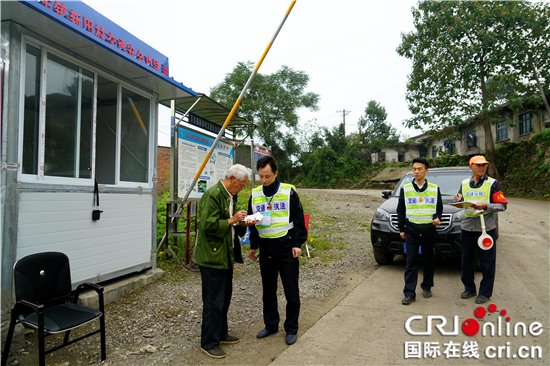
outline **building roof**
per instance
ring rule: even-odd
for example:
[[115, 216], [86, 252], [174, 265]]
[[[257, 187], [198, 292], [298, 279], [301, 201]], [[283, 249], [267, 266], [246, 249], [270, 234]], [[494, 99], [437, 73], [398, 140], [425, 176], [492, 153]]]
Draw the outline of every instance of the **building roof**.
[[[190, 112], [218, 125], [223, 125], [229, 114], [228, 109], [206, 95], [200, 93], [196, 96], [181, 97], [176, 100], [176, 109], [183, 114], [192, 107], [193, 107]], [[235, 112], [228, 126], [243, 126], [245, 125], [254, 126], [253, 124], [247, 121], [236, 113]], [[160, 103], [170, 108], [170, 100], [161, 100]], [[200, 98], [199, 102], [193, 106], [193, 104]]]

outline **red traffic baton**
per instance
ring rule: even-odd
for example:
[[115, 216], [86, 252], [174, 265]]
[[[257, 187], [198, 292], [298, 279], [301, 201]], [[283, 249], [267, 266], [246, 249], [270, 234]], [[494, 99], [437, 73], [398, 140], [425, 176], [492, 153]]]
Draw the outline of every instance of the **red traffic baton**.
[[482, 233], [478, 239], [478, 245], [481, 249], [486, 250], [488, 250], [492, 248], [494, 244], [494, 242], [493, 238], [486, 233], [486, 229], [483, 214], [480, 217], [481, 223]]

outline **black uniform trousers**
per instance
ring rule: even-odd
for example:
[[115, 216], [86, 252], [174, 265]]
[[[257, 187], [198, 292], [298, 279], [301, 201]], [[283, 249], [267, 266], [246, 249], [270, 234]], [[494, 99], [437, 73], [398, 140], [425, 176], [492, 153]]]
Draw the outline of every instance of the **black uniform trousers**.
[[298, 331], [298, 321], [300, 309], [299, 283], [299, 262], [298, 258], [293, 258], [292, 255], [281, 258], [277, 258], [269, 255], [260, 255], [260, 269], [263, 287], [263, 312], [265, 327], [269, 332], [277, 332], [280, 319], [278, 310], [277, 293], [277, 287], [278, 275], [280, 274], [286, 300], [286, 318], [284, 324], [284, 328], [287, 334], [291, 334], [296, 335]]
[[482, 279], [479, 288], [479, 294], [489, 297], [492, 297], [496, 268], [496, 246], [495, 229], [486, 232], [493, 238], [494, 243], [492, 248], [488, 250], [484, 250], [479, 247], [477, 241], [482, 232], [472, 232], [461, 230], [462, 266], [461, 279], [466, 291], [476, 294], [475, 273], [474, 260], [476, 251], [480, 261], [482, 274]]
[[205, 350], [210, 350], [219, 346], [220, 340], [228, 336], [228, 323], [227, 316], [232, 294], [232, 285], [233, 269], [219, 269], [199, 266], [202, 284], [203, 311], [202, 318], [201, 341], [201, 347]]
[[430, 290], [434, 285], [433, 281], [434, 275], [434, 262], [433, 258], [434, 254], [434, 236], [416, 235], [405, 233], [406, 251], [406, 266], [404, 278], [405, 280], [405, 286], [403, 292], [405, 296], [416, 296], [416, 290], [418, 278], [418, 267], [419, 247], [422, 246], [423, 266], [424, 266], [423, 279], [421, 286], [422, 290]]

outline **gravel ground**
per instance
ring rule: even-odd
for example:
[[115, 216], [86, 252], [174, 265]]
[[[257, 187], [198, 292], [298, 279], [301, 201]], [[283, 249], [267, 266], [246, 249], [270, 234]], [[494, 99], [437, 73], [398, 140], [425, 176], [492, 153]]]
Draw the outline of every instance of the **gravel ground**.
[[[118, 365], [143, 365], [162, 364], [173, 365], [228, 364], [267, 365], [288, 346], [284, 341], [284, 331], [260, 341], [255, 336], [263, 327], [259, 264], [245, 256], [245, 264], [235, 265], [232, 301], [228, 316], [230, 333], [241, 338], [241, 343], [222, 346], [229, 357], [219, 360], [213, 359], [200, 352], [200, 336], [202, 307], [200, 274], [192, 271], [188, 281], [176, 284], [161, 280], [106, 306], [107, 342], [107, 360], [101, 363], [99, 353], [99, 336], [97, 335], [48, 355], [46, 359], [48, 365], [86, 365], [91, 364]], [[383, 200], [378, 190], [344, 191], [298, 189], [300, 196], [310, 200], [310, 237], [316, 238], [328, 234], [331, 242], [343, 245], [343, 249], [331, 249], [340, 257], [324, 264], [312, 253], [312, 258], [305, 258], [300, 270], [300, 290], [302, 304], [298, 337], [317, 321], [378, 267], [373, 258], [368, 227], [376, 209]], [[37, 365], [37, 336], [35, 332], [26, 335], [27, 347], [11, 358], [10, 365]], [[279, 288], [279, 306], [281, 317], [281, 331], [284, 318], [285, 300], [281, 285]], [[61, 336], [47, 337], [50, 344], [59, 344]], [[321, 222], [321, 216], [330, 217]], [[81, 332], [73, 331], [75, 337]]]

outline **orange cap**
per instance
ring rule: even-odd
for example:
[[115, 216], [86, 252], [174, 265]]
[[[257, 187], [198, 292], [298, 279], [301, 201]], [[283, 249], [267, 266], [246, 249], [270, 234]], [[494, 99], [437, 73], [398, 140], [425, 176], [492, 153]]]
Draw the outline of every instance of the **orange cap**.
[[472, 157], [469, 162], [469, 164], [470, 168], [472, 164], [489, 164], [488, 160], [487, 162], [484, 156], [478, 155], [473, 157]]

